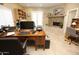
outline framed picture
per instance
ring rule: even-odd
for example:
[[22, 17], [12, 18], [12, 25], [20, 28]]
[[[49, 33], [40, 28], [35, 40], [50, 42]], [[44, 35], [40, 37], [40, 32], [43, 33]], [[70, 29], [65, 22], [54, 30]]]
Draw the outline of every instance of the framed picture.
[[56, 8], [53, 10], [54, 14], [55, 15], [64, 15], [65, 13], [64, 8]]

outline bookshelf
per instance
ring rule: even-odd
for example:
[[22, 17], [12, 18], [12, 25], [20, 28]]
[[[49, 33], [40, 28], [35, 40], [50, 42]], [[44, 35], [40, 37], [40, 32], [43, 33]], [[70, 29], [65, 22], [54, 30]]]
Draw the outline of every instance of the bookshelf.
[[25, 19], [26, 19], [26, 12], [24, 10], [20, 9], [15, 9], [15, 13], [16, 17], [15, 15], [16, 20]]

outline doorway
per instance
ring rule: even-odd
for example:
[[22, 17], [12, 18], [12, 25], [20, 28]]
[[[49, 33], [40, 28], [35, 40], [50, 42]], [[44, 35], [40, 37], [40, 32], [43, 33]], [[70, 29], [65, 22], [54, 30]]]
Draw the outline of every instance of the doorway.
[[73, 9], [69, 11], [68, 17], [67, 26], [70, 27], [72, 22], [72, 19], [77, 17], [77, 13], [78, 9]]
[[35, 23], [35, 26], [43, 26], [43, 11], [32, 11], [31, 16], [32, 14], [32, 19]]

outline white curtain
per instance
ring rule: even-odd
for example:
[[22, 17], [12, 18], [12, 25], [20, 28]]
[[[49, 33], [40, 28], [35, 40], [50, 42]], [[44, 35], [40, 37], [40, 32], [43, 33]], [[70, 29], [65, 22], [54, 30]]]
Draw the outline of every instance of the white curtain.
[[39, 26], [38, 25], [42, 26], [43, 24], [43, 12], [41, 11], [32, 11], [32, 19], [35, 23], [35, 26]]
[[13, 26], [14, 26], [13, 18], [12, 14], [12, 10], [3, 6], [0, 6], [0, 27], [1, 29], [1, 25], [8, 26], [8, 25]]

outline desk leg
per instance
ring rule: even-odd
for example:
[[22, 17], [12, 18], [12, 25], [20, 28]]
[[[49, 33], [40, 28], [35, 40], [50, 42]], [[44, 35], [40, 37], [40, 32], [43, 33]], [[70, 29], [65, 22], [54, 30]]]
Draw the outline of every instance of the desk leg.
[[37, 40], [35, 40], [35, 51], [37, 51], [37, 46], [38, 48], [37, 44]]
[[43, 50], [45, 50], [45, 38], [44, 41]]
[[37, 47], [35, 47], [35, 51], [37, 51]]
[[45, 46], [44, 44], [43, 50], [45, 50]]

